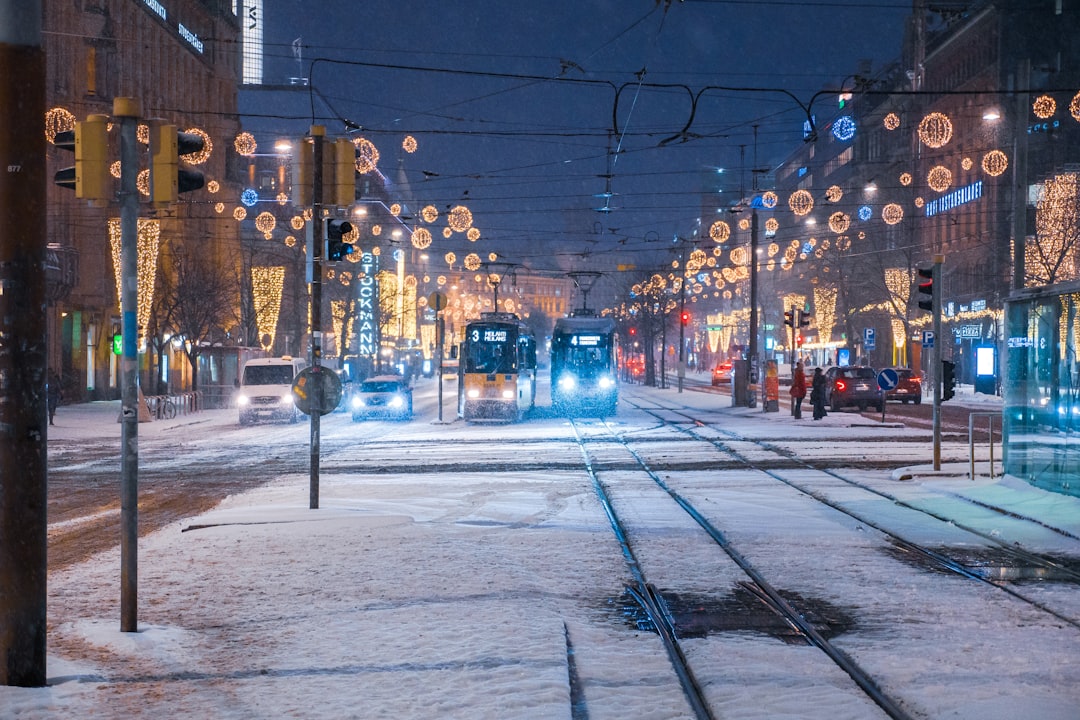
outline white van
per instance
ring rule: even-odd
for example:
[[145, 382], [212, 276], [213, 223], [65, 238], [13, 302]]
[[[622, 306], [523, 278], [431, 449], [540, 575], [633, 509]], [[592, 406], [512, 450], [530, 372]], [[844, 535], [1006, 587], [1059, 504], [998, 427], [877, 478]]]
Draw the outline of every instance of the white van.
[[289, 356], [278, 358], [260, 358], [247, 361], [241, 374], [240, 386], [237, 400], [240, 425], [246, 425], [256, 421], [281, 421], [296, 422], [301, 414], [295, 407], [292, 389], [293, 380], [306, 366], [305, 361]]

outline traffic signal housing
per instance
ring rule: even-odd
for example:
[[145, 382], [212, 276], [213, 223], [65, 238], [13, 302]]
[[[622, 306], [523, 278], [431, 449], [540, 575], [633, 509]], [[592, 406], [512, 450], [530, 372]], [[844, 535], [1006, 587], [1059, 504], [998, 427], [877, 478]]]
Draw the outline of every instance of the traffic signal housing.
[[354, 253], [356, 249], [354, 245], [345, 241], [344, 236], [352, 232], [353, 226], [348, 221], [332, 219], [328, 219], [325, 223], [327, 238], [327, 246], [326, 257], [328, 261], [337, 262]]
[[108, 128], [109, 117], [105, 115], [89, 115], [85, 121], [76, 122], [74, 129], [57, 133], [54, 138], [54, 145], [61, 149], [74, 151], [75, 163], [73, 167], [63, 168], [55, 173], [54, 182], [59, 186], [75, 190], [76, 198], [88, 200], [97, 207], [105, 207], [112, 196], [112, 178], [109, 171]]
[[794, 328], [795, 326], [795, 321], [794, 316], [796, 312], [794, 308], [793, 309], [785, 312], [784, 314], [785, 318], [784, 323], [787, 326]]
[[152, 123], [150, 148], [151, 152], [150, 182], [151, 200], [155, 206], [163, 206], [177, 202], [179, 194], [201, 189], [205, 184], [205, 176], [200, 172], [180, 162], [180, 156], [200, 152], [205, 149], [205, 140], [198, 134], [178, 131], [177, 126], [163, 123]]
[[954, 397], [956, 381], [955, 372], [955, 362], [947, 360], [942, 360], [942, 393], [941, 398], [943, 402]]
[[934, 274], [933, 268], [917, 268], [918, 277], [922, 278], [918, 285], [918, 292], [919, 296], [918, 303], [919, 308], [929, 312], [933, 312], [934, 306], [933, 300], [935, 291]]
[[685, 310], [681, 312], [680, 319], [681, 325], [684, 327], [688, 326], [690, 321], [690, 312]]
[[799, 321], [798, 321], [800, 330], [809, 327], [811, 323], [811, 319], [810, 314], [804, 311], [800, 311], [799, 314]]

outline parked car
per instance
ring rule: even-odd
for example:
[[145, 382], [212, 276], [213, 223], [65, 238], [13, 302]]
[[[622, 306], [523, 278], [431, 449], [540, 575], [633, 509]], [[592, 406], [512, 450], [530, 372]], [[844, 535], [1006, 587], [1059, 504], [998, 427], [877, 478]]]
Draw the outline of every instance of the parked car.
[[729, 359], [717, 363], [712, 372], [712, 378], [711, 382], [712, 386], [717, 386], [723, 383], [729, 383], [731, 379], [732, 367], [732, 363]]
[[887, 400], [901, 401], [905, 404], [912, 402], [916, 404], [921, 404], [922, 392], [921, 378], [913, 369], [897, 367], [892, 369], [898, 374], [898, 385], [887, 393]]
[[413, 411], [412, 390], [401, 376], [384, 375], [370, 378], [360, 383], [353, 393], [350, 401], [353, 421], [357, 421], [370, 418], [384, 418], [406, 420], [412, 419]]
[[857, 406], [861, 412], [872, 405], [880, 411], [882, 407], [882, 396], [877, 383], [877, 373], [874, 368], [866, 366], [848, 366], [846, 367], [831, 367], [826, 372], [826, 391], [825, 402], [834, 411], [849, 406]]

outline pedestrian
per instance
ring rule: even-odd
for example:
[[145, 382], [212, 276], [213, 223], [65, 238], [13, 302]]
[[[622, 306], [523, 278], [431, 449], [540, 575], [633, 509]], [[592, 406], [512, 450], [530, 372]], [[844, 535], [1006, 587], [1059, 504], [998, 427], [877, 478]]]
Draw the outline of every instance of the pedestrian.
[[826, 382], [825, 377], [820, 367], [815, 369], [811, 387], [811, 393], [810, 397], [813, 408], [813, 419], [818, 420], [828, 415], [825, 409], [825, 390]]
[[47, 388], [46, 388], [49, 425], [53, 425], [55, 413], [58, 405], [62, 397], [61, 380], [55, 370], [51, 371], [47, 380]]
[[791, 386], [789, 391], [792, 398], [792, 413], [795, 419], [801, 419], [801, 404], [806, 395], [806, 380], [802, 362], [800, 360], [796, 365], [792, 378]]

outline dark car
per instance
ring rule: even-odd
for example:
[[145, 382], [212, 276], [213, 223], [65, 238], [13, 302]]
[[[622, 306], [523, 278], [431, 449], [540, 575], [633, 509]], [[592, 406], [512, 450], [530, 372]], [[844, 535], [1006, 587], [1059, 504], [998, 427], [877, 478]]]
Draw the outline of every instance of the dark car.
[[898, 383], [895, 388], [887, 392], [887, 400], [901, 401], [905, 404], [912, 402], [916, 404], [921, 404], [922, 392], [921, 377], [915, 373], [915, 371], [909, 368], [893, 368], [898, 377]]
[[370, 418], [389, 418], [403, 420], [411, 420], [413, 413], [412, 390], [401, 376], [378, 376], [364, 380], [354, 392], [351, 399], [352, 420], [357, 421]]
[[825, 403], [834, 411], [849, 406], [857, 406], [861, 412], [872, 406], [880, 411], [882, 407], [882, 396], [878, 386], [877, 373], [874, 368], [866, 366], [849, 366], [845, 367], [831, 367], [826, 372]]
[[732, 371], [732, 363], [729, 359], [717, 363], [712, 372], [712, 378], [711, 382], [712, 386], [718, 386], [726, 383], [730, 383]]

